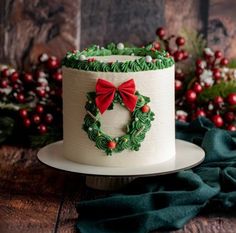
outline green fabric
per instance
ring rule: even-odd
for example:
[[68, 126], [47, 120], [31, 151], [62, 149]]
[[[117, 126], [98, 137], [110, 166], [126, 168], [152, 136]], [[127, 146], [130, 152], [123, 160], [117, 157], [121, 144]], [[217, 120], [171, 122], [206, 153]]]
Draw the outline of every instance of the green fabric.
[[179, 172], [175, 174], [161, 176], [141, 178], [137, 179], [121, 192], [112, 194], [110, 196], [94, 200], [84, 201], [80, 202], [77, 206], [79, 217], [76, 226], [77, 231], [83, 233], [133, 233], [143, 233], [155, 230], [168, 230], [180, 228], [201, 211], [203, 210], [214, 211], [217, 209], [236, 208], [236, 133], [214, 128], [211, 122], [203, 118], [199, 118], [190, 124], [177, 122], [176, 127], [177, 131], [176, 136], [181, 139], [187, 140], [202, 146], [206, 152], [206, 157], [204, 162], [199, 166], [194, 169]]

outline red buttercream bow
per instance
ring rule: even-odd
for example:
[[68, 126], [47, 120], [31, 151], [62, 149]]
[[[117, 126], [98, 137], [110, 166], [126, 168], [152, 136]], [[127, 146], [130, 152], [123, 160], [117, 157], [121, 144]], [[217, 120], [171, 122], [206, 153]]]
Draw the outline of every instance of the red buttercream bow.
[[101, 114], [102, 114], [106, 111], [113, 101], [115, 96], [116, 91], [119, 93], [125, 106], [132, 112], [134, 111], [138, 98], [135, 94], [135, 84], [133, 79], [131, 79], [123, 83], [119, 86], [117, 88], [110, 82], [103, 79], [98, 79], [96, 85], [96, 97], [95, 101], [98, 108]]

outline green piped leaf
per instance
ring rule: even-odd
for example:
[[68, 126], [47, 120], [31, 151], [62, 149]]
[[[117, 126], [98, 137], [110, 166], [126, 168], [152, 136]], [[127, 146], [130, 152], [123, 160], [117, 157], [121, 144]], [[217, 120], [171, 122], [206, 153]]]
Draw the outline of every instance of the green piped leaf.
[[[101, 48], [96, 45], [91, 46], [85, 50], [81, 51], [77, 51], [76, 53], [68, 52], [62, 63], [67, 67], [75, 68], [76, 69], [90, 71], [113, 72], [135, 72], [153, 70], [168, 68], [174, 64], [174, 60], [170, 57], [166, 57], [166, 51], [151, 51], [152, 45], [148, 45], [148, 46], [144, 48], [130, 47], [126, 47], [120, 50], [116, 48], [116, 44], [112, 43], [105, 48]], [[131, 61], [120, 62], [116, 62], [111, 65], [108, 63], [98, 61], [92, 62], [88, 62], [87, 60], [83, 61], [79, 60], [80, 55], [85, 55], [85, 57], [101, 56], [118, 55], [126, 55], [131, 56], [129, 55], [141, 56], [141, 58]], [[162, 61], [160, 62], [156, 62], [152, 64], [147, 64], [145, 60], [145, 56], [149, 55]]]

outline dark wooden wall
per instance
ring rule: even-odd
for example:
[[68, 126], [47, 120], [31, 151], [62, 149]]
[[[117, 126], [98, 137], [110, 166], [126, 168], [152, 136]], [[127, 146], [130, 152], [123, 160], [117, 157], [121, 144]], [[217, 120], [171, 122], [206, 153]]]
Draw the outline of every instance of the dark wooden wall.
[[64, 55], [67, 50], [79, 47], [80, 41], [80, 0], [0, 0], [0, 63], [9, 63], [20, 67], [23, 65], [36, 60], [38, 55], [44, 52], [61, 57]]
[[35, 60], [40, 53], [44, 52], [61, 57], [64, 55], [67, 50], [78, 48], [83, 48], [93, 43], [95, 43], [103, 45], [111, 41], [119, 42], [124, 41], [139, 45], [152, 41], [155, 37], [155, 29], [159, 26], [163, 25], [168, 29], [169, 33], [177, 33], [183, 28], [188, 28], [195, 29], [204, 34], [210, 47], [222, 49], [229, 58], [236, 57], [236, 0], [230, 0], [133, 0], [43, 0], [0, 0], [0, 63], [9, 63], [21, 67], [26, 64]]

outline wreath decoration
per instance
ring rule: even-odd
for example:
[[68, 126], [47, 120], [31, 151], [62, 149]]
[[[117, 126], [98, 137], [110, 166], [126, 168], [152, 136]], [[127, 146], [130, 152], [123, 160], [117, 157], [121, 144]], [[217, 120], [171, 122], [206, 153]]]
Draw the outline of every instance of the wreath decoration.
[[[154, 119], [154, 114], [150, 108], [147, 104], [150, 102], [150, 98], [142, 95], [137, 91], [135, 91], [135, 84], [133, 78], [123, 83], [117, 88], [111, 83], [107, 81], [102, 79], [98, 79], [96, 86], [96, 92], [91, 92], [87, 93], [87, 101], [85, 107], [87, 113], [84, 118], [83, 128], [88, 135], [89, 139], [95, 142], [95, 146], [99, 149], [103, 150], [107, 155], [112, 155], [113, 151], [115, 153], [121, 152], [126, 149], [134, 151], [138, 151], [141, 145], [141, 143], [145, 138], [146, 133], [151, 129], [151, 123]], [[122, 135], [123, 136], [113, 138], [101, 130], [101, 123], [99, 119], [102, 113], [103, 113], [107, 110], [112, 110], [115, 104], [119, 104], [128, 109], [131, 113], [131, 119], [129, 123], [126, 127], [126, 134]]]

